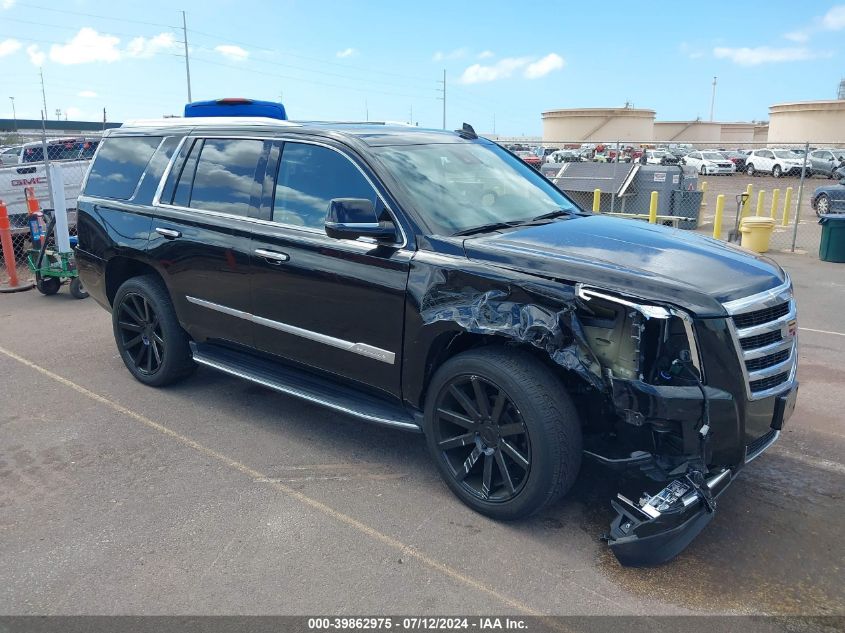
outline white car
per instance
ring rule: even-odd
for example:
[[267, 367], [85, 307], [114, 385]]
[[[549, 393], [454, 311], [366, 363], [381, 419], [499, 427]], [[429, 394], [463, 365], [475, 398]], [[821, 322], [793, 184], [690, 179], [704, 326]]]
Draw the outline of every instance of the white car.
[[804, 161], [804, 157], [795, 153], [788, 149], [757, 149], [750, 153], [746, 161], [746, 170], [748, 175], [752, 176], [759, 172], [768, 173], [777, 178], [785, 174], [794, 175], [800, 175]]
[[694, 168], [702, 175], [712, 175], [717, 174], [729, 175], [736, 173], [736, 167], [734, 163], [724, 157], [721, 153], [713, 151], [692, 151], [684, 157], [683, 161], [686, 165]]

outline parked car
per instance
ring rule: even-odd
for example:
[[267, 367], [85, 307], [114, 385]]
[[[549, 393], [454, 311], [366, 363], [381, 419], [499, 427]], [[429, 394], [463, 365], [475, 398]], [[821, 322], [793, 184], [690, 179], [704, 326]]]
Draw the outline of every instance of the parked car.
[[777, 178], [783, 175], [800, 175], [804, 161], [803, 157], [798, 156], [788, 149], [756, 149], [749, 154], [746, 160], [746, 173], [750, 176], [760, 173], [768, 173]]
[[819, 175], [831, 178], [835, 178], [835, 172], [845, 161], [845, 150], [841, 149], [818, 149], [808, 154], [808, 159], [809, 175]]
[[686, 155], [681, 161], [684, 164], [694, 168], [702, 175], [729, 175], [736, 172], [736, 168], [735, 164], [716, 151], [693, 151]]
[[646, 164], [659, 165], [676, 165], [679, 163], [679, 159], [675, 156], [667, 151], [661, 150], [645, 150], [646, 160]]
[[534, 152], [541, 160], [541, 162], [546, 162], [549, 156], [560, 149], [556, 147], [551, 148], [549, 147], [539, 147], [534, 150]]
[[535, 168], [535, 169], [539, 169], [543, 161], [532, 151], [525, 150], [515, 152], [516, 156], [517, 156], [527, 164]]
[[128, 371], [143, 385], [157, 388], [186, 377], [199, 364], [367, 421], [425, 434], [428, 450], [447, 486], [470, 508], [497, 519], [514, 519], [539, 511], [568, 492], [584, 458], [626, 475], [636, 490], [616, 496], [609, 545], [623, 564], [658, 564], [678, 554], [711, 519], [719, 497], [741, 469], [775, 442], [794, 408], [797, 391], [796, 307], [790, 277], [772, 260], [692, 234], [583, 211], [539, 173], [465, 125], [458, 132], [224, 116], [146, 121], [107, 131], [79, 199], [79, 241], [76, 260], [84, 287], [111, 315], [117, 349]]
[[737, 172], [745, 172], [747, 156], [739, 151], [726, 150], [719, 153], [734, 164]]
[[826, 185], [816, 188], [813, 194], [811, 201], [813, 208], [819, 216], [831, 213], [845, 213], [845, 172], [839, 184], [831, 185]]
[[9, 165], [18, 164], [20, 155], [21, 147], [19, 146], [3, 148], [0, 152], [0, 165]]
[[548, 156], [547, 162], [553, 163], [581, 162], [581, 156], [576, 150], [558, 150]]

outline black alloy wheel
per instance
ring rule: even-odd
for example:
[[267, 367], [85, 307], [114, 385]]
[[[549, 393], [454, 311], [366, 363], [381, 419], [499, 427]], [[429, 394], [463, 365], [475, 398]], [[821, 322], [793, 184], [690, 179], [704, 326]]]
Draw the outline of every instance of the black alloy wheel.
[[474, 375], [461, 375], [452, 379], [441, 392], [435, 408], [434, 439], [455, 480], [471, 495], [488, 502], [506, 502], [517, 496], [527, 481], [531, 466], [531, 444], [521, 413], [504, 390], [490, 380]]
[[161, 322], [153, 306], [143, 295], [131, 292], [125, 294], [117, 308], [117, 328], [119, 332], [119, 341], [120, 351], [130, 357], [137, 372], [150, 376], [156, 373], [161, 368], [166, 352], [166, 347], [163, 335]]

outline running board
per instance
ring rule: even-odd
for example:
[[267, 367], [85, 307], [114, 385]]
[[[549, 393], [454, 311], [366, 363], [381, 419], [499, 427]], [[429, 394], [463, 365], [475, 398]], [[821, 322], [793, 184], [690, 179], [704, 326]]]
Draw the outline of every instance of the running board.
[[412, 431], [421, 432], [421, 427], [414, 417], [401, 406], [358, 391], [350, 387], [307, 372], [254, 357], [248, 354], [211, 344], [190, 342], [191, 350], [195, 362], [291, 396], [298, 398], [374, 423]]

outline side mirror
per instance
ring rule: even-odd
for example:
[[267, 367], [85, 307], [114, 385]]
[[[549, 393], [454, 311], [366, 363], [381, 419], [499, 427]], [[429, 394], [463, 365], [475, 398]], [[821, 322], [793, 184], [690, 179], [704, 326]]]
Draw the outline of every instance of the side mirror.
[[325, 224], [325, 231], [328, 236], [335, 239], [356, 239], [360, 237], [369, 237], [379, 241], [388, 241], [392, 242], [396, 240], [396, 228], [391, 220], [378, 220], [372, 201], [367, 199], [345, 198], [337, 198], [330, 201], [329, 208]]

